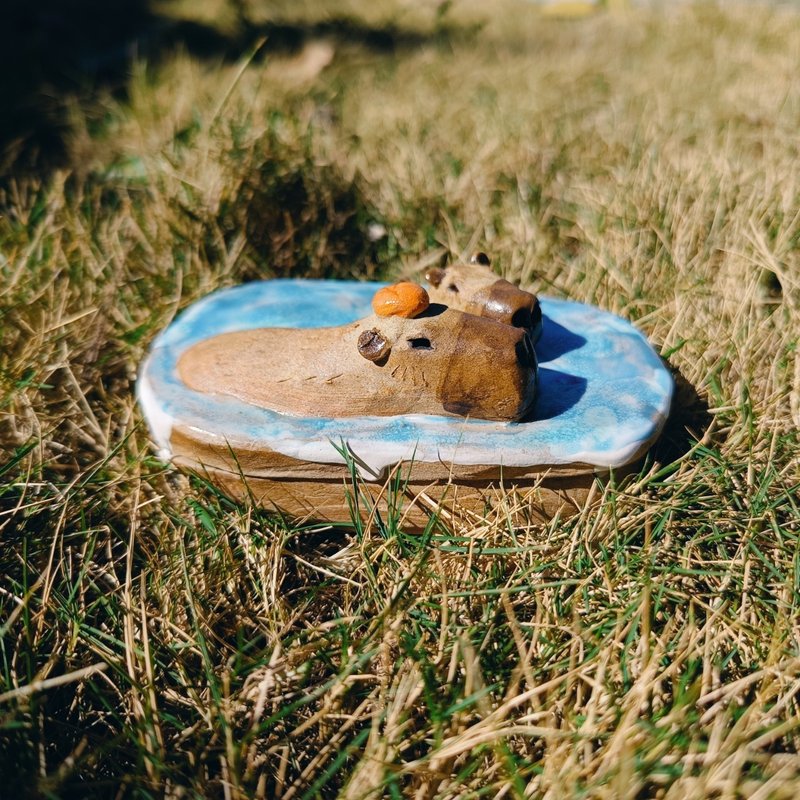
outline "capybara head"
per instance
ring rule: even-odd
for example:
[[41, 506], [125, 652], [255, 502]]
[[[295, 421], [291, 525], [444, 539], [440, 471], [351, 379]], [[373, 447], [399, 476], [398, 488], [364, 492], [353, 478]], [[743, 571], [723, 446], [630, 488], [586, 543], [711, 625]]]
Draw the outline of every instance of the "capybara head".
[[437, 407], [450, 414], [487, 419], [519, 419], [527, 413], [535, 398], [537, 383], [537, 362], [530, 336], [526, 330], [433, 303], [425, 312], [413, 319], [371, 317], [358, 334], [356, 345], [359, 354], [382, 372], [394, 392], [415, 398], [421, 413], [437, 413]]
[[447, 266], [430, 268], [425, 275], [430, 287], [428, 293], [432, 301], [445, 304], [472, 314], [493, 319], [499, 322], [536, 332], [541, 324], [541, 310], [536, 296], [497, 276], [491, 269], [488, 257], [483, 253], [477, 253], [468, 264], [458, 263]]

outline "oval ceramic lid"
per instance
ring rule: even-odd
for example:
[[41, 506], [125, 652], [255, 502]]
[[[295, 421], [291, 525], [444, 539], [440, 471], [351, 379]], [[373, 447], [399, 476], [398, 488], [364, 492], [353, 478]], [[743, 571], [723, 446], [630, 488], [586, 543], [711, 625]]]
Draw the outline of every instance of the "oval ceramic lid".
[[624, 319], [589, 305], [540, 297], [544, 328], [536, 349], [539, 362], [539, 394], [533, 414], [527, 421], [514, 423], [425, 415], [324, 418], [297, 417], [270, 411], [227, 397], [192, 391], [177, 378], [176, 364], [182, 352], [196, 342], [225, 332], [264, 327], [322, 327], [346, 324], [371, 314], [371, 296], [385, 283], [278, 279], [245, 284], [213, 293], [189, 307], [155, 341], [141, 371], [137, 388], [138, 398], [162, 458], [171, 457], [170, 432], [177, 426], [205, 434], [236, 451], [237, 445], [257, 445], [293, 458], [320, 463], [341, 464], [345, 460], [338, 450], [344, 442], [367, 470], [367, 477], [379, 476], [386, 467], [402, 461], [521, 467], [586, 464], [601, 468], [620, 467], [639, 457], [658, 436], [669, 413], [673, 387], [672, 377], [645, 337]]

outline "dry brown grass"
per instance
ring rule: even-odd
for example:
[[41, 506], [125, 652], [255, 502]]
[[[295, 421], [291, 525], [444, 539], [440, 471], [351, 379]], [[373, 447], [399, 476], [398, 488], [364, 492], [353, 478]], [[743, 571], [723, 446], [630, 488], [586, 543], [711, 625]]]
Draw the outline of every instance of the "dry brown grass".
[[[15, 796], [104, 797], [392, 797], [793, 798], [800, 794], [800, 531], [797, 427], [800, 423], [800, 177], [798, 171], [800, 20], [792, 9], [687, 7], [667, 13], [600, 14], [577, 22], [542, 21], [528, 4], [504, 2], [485, 20], [479, 4], [431, 5], [377, 2], [366, 11], [351, 3], [335, 25], [314, 26], [305, 49], [289, 52], [269, 47], [237, 63], [205, 62], [184, 53], [133, 70], [126, 99], [74, 100], [67, 169], [6, 180], [0, 198], [2, 484], [0, 488], [0, 768]], [[394, 518], [338, 529], [291, 524], [255, 508], [240, 507], [155, 460], [133, 399], [134, 374], [150, 340], [180, 309], [212, 289], [256, 276], [408, 274], [441, 247], [465, 252], [480, 240], [503, 272], [540, 291], [598, 304], [636, 321], [685, 380], [683, 396], [665, 442], [632, 483], [605, 489], [601, 504], [570, 520], [514, 529], [503, 515], [411, 536]], [[258, 25], [269, 19], [312, 26], [324, 18], [316, 3], [263, 7], [254, 1], [238, 7]], [[393, 26], [395, 50], [378, 49], [368, 33]], [[365, 235], [372, 224], [387, 231], [377, 243]]]

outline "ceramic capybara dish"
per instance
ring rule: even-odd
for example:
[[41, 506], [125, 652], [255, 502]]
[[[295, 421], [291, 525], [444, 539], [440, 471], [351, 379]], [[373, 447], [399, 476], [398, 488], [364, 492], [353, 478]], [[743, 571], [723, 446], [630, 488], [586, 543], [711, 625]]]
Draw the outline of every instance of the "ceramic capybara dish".
[[582, 507], [597, 478], [633, 469], [660, 432], [670, 410], [672, 376], [642, 334], [621, 318], [592, 306], [542, 297], [543, 326], [533, 359], [529, 330], [426, 301], [417, 289], [392, 289], [384, 284], [348, 281], [270, 280], [218, 291], [187, 308], [155, 341], [138, 377], [138, 397], [160, 455], [181, 467], [204, 474], [230, 494], [295, 516], [342, 522], [353, 513], [344, 486], [355, 467], [378, 502], [386, 501], [385, 480], [395, 470], [402, 470], [408, 525], [424, 525], [430, 509], [452, 516], [463, 513], [483, 515], [515, 494], [514, 515], [542, 519]]

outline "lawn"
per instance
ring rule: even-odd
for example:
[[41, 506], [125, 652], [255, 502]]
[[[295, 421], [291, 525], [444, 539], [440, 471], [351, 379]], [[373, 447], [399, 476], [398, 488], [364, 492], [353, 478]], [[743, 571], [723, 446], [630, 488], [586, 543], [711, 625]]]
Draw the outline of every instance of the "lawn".
[[[0, 797], [129, 798], [793, 798], [800, 796], [800, 87], [800, 10], [793, 6], [688, 4], [557, 19], [520, 0], [433, 2], [390, 0], [359, 3], [164, 0], [131, 5], [131, 32], [108, 32], [98, 10], [96, 37], [48, 39], [6, 33], [5, 63], [35, 54], [37, 67], [6, 75], [3, 97], [28, 105], [0, 128]], [[424, 534], [404, 529], [401, 509], [331, 527], [232, 502], [206, 483], [157, 460], [134, 397], [137, 370], [153, 337], [187, 306], [213, 289], [271, 276], [375, 278], [416, 275], [425, 265], [478, 248], [489, 251], [500, 274], [542, 294], [592, 303], [629, 319], [649, 337], [675, 375], [679, 393], [668, 429], [636, 475], [597, 487], [598, 502], [572, 517], [525, 525], [501, 510], [469, 521], [434, 516]], [[76, 24], [61, 12], [38, 19], [57, 34]], [[357, 479], [341, 491], [365, 502]]]

